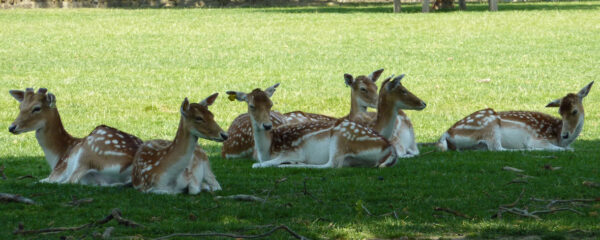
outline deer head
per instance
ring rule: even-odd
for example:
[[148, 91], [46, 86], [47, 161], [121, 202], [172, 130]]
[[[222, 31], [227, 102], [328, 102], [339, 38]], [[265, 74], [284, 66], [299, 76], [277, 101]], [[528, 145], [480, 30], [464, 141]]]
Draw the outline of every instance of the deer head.
[[9, 93], [20, 103], [19, 110], [19, 114], [13, 123], [9, 126], [9, 132], [16, 134], [37, 130], [42, 128], [46, 125], [47, 121], [51, 121], [55, 118], [57, 113], [56, 106], [56, 97], [51, 93], [47, 93], [47, 89], [41, 88], [36, 92], [31, 88], [27, 88], [26, 91], [14, 90], [10, 90]]
[[416, 110], [421, 110], [426, 107], [426, 103], [413, 94], [404, 87], [401, 82], [405, 75], [403, 74], [392, 79], [393, 75], [385, 79], [380, 90], [379, 97], [379, 103], [393, 103], [396, 105], [394, 107], [399, 109]]
[[375, 83], [381, 75], [384, 69], [379, 69], [367, 76], [362, 75], [355, 78], [350, 74], [344, 74], [344, 77], [346, 85], [352, 88], [352, 99], [356, 99], [360, 107], [367, 107], [376, 108], [378, 99], [377, 88]]
[[227, 93], [230, 97], [230, 100], [236, 99], [239, 101], [243, 101], [247, 103], [248, 107], [248, 112], [250, 116], [252, 123], [257, 130], [263, 130], [268, 131], [272, 129], [273, 125], [270, 119], [270, 112], [273, 104], [270, 98], [274, 93], [279, 84], [279, 82], [263, 91], [258, 88], [249, 93], [238, 92], [234, 91], [227, 91]]
[[182, 117], [182, 127], [196, 137], [221, 142], [227, 139], [228, 136], [219, 125], [215, 122], [213, 114], [208, 109], [208, 107], [213, 104], [219, 94], [217, 92], [198, 103], [189, 103], [187, 98], [183, 101], [180, 110]]
[[583, 126], [584, 118], [584, 109], [582, 104], [582, 100], [587, 96], [594, 82], [593, 80], [576, 94], [570, 93], [563, 97], [564, 98], [557, 99], [549, 103], [546, 107], [559, 107], [558, 111], [562, 118], [562, 127], [560, 137], [560, 142], [572, 142], [577, 137]]

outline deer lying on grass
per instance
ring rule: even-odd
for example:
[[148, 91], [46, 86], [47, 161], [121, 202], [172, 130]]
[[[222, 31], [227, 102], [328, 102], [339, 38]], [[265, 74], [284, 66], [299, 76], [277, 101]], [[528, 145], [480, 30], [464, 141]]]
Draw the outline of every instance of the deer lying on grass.
[[551, 102], [545, 107], [558, 107], [561, 119], [543, 113], [526, 111], [516, 111], [496, 112], [490, 108], [478, 111], [457, 122], [446, 132], [442, 136], [437, 144], [439, 149], [443, 151], [449, 150], [474, 149], [486, 149], [494, 151], [513, 150], [566, 150], [571, 149], [569, 146], [581, 132], [584, 121], [584, 110], [582, 101], [588, 94], [594, 82], [591, 82], [576, 94], [570, 93], [564, 97]]
[[219, 142], [225, 141], [229, 137], [214, 120], [213, 114], [208, 110], [208, 106], [212, 105], [219, 94], [215, 93], [199, 103], [189, 103], [187, 97], [183, 102], [180, 109], [181, 116], [179, 125], [174, 141], [158, 140], [145, 141], [139, 148], [135, 155], [133, 167], [133, 187], [144, 192], [174, 194], [183, 192], [187, 188], [189, 194], [196, 194], [203, 189], [214, 191], [222, 189], [211, 170], [207, 154], [197, 145], [198, 137]]
[[[341, 119], [333, 123], [329, 121], [316, 121], [285, 125], [272, 129], [269, 114], [272, 105], [271, 98], [278, 84], [264, 90], [256, 89], [249, 93], [230, 91], [226, 92], [238, 100], [247, 102], [249, 114], [252, 122], [254, 139], [256, 143], [255, 148], [260, 162], [254, 164], [252, 168], [273, 166], [284, 167], [332, 168], [360, 166], [375, 167], [386, 167], [393, 166], [398, 159], [394, 149], [386, 139], [371, 129], [346, 119]], [[400, 77], [390, 81], [389, 77], [383, 84], [379, 98], [377, 119], [375, 126], [385, 133], [391, 132], [395, 123], [398, 109], [405, 107], [424, 108], [425, 104], [401, 85]], [[413, 106], [413, 102], [418, 102], [420, 106]]]
[[[253, 156], [254, 159], [258, 159], [256, 155], [253, 151], [254, 146], [254, 142], [251, 121], [248, 112], [240, 115], [233, 121], [228, 130], [230, 138], [224, 142], [221, 155], [225, 158], [239, 158]], [[351, 119], [355, 118], [360, 119], [366, 117], [359, 113], [366, 112], [368, 107], [375, 108], [377, 103], [377, 88], [375, 82], [380, 76], [384, 69], [380, 69], [367, 76], [357, 77], [356, 81], [346, 79], [346, 84], [351, 87], [351, 109], [348, 117]], [[270, 115], [270, 119], [274, 128], [276, 128], [282, 125], [313, 121], [329, 121], [336, 122], [337, 118], [324, 115], [297, 111], [282, 114], [271, 110]]]
[[[367, 76], [362, 75], [355, 78], [349, 74], [344, 74], [345, 84], [351, 88], [351, 106], [350, 113], [343, 118], [365, 125], [373, 126], [372, 125], [376, 116], [376, 112], [367, 112], [367, 107], [376, 108], [378, 96], [376, 82], [381, 75], [384, 69], [379, 69]], [[223, 158], [236, 158], [253, 156], [254, 140], [252, 134], [251, 120], [248, 114], [244, 113], [237, 117], [232, 123], [228, 131], [230, 138], [224, 142], [222, 152]], [[391, 141], [400, 157], [411, 157], [419, 154], [411, 121], [401, 109], [398, 113], [398, 120]], [[274, 128], [287, 124], [292, 124], [311, 121], [330, 121], [334, 122], [338, 119], [329, 116], [299, 111], [282, 114], [275, 112], [271, 112], [270, 117]], [[258, 159], [254, 153], [254, 159]]]
[[[377, 94], [369, 95], [370, 99], [375, 99], [368, 102], [360, 102], [367, 97], [355, 98], [354, 93], [364, 93], [363, 86], [370, 88], [369, 92], [376, 92], [377, 88], [374, 83], [377, 79], [383, 70], [382, 68], [368, 76], [359, 76], [356, 78], [349, 74], [345, 74], [344, 77], [347, 85], [352, 87], [352, 106], [350, 114], [345, 117], [347, 119], [373, 128], [377, 114], [376, 112], [367, 112], [367, 106], [369, 107], [376, 108], [377, 102]], [[392, 145], [394, 146], [399, 157], [412, 157], [419, 154], [419, 150], [416, 143], [414, 131], [411, 121], [401, 108], [399, 109], [394, 130], [391, 136], [387, 136], [386, 139], [389, 139]], [[373, 84], [368, 84], [370, 82]]]
[[53, 183], [76, 183], [105, 186], [125, 184], [131, 182], [131, 165], [136, 150], [143, 141], [132, 135], [104, 125], [98, 126], [87, 136], [81, 139], [72, 137], [64, 128], [58, 111], [56, 107], [56, 97], [51, 93], [47, 93], [47, 89], [41, 88], [36, 92], [31, 88], [27, 88], [26, 91], [11, 90], [10, 94], [20, 103], [20, 113], [8, 129], [11, 133], [18, 134], [35, 131], [38, 142], [44, 152], [46, 160], [52, 170], [50, 176], [39, 181]]

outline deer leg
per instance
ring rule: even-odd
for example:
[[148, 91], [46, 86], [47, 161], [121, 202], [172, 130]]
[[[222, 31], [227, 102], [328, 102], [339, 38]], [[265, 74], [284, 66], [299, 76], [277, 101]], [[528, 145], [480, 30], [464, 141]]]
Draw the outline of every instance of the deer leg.
[[260, 168], [278, 166], [288, 162], [293, 164], [302, 162], [302, 159], [296, 154], [280, 154], [279, 156], [271, 160], [270, 160], [252, 164], [252, 168]]
[[204, 170], [204, 176], [205, 176], [202, 183], [203, 187], [201, 188], [211, 191], [218, 191], [222, 190], [222, 189], [219, 183], [216, 179], [216, 177], [212, 171], [208, 162], [204, 162], [206, 163], [202, 163], [205, 165]]

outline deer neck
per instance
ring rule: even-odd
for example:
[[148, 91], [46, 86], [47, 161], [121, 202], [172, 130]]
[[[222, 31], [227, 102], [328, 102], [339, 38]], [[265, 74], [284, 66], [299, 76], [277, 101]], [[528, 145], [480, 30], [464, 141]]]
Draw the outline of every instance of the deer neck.
[[179, 124], [178, 130], [174, 139], [171, 144], [168, 148], [164, 158], [167, 166], [170, 166], [167, 171], [175, 173], [171, 175], [176, 175], [184, 170], [187, 166], [191, 160], [197, 145], [198, 137], [194, 136], [189, 130], [185, 128], [184, 123], [184, 118], [182, 115]]
[[258, 158], [260, 162], [267, 161], [271, 159], [270, 153], [270, 149], [272, 141], [272, 136], [270, 132], [274, 130], [267, 131], [257, 126], [257, 124], [252, 119], [253, 136], [255, 144], [254, 143], [254, 148], [256, 152]]
[[377, 113], [373, 128], [373, 130], [377, 131], [380, 135], [389, 140], [393, 134], [395, 127], [396, 120], [399, 108], [395, 106], [395, 104], [384, 101], [384, 97], [380, 97], [378, 102]]
[[36, 139], [44, 152], [47, 162], [53, 170], [60, 159], [66, 155], [73, 145], [77, 144], [80, 140], [73, 137], [65, 130], [57, 109], [52, 109], [51, 118], [46, 120], [45, 124], [36, 131]]
[[352, 92], [351, 95], [351, 107], [349, 115], [349, 119], [355, 119], [358, 115], [362, 113], [367, 112], [367, 107], [360, 104], [358, 98], [354, 92]]

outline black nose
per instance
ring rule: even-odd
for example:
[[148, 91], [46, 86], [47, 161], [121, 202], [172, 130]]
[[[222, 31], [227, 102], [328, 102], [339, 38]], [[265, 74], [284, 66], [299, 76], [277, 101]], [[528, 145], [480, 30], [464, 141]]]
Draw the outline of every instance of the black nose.
[[264, 129], [266, 130], [270, 130], [272, 128], [272, 124], [263, 124]]
[[220, 133], [220, 137], [221, 136], [223, 140], [227, 140], [228, 139], [228, 135], [225, 133]]
[[426, 107], [428, 105], [424, 102], [422, 102], [423, 107]]
[[12, 126], [9, 126], [8, 130], [10, 131], [8, 132], [15, 133], [16, 127], [18, 126], [14, 125], [10, 125]]
[[562, 136], [563, 139], [568, 139], [569, 135], [568, 133], [564, 134]]

